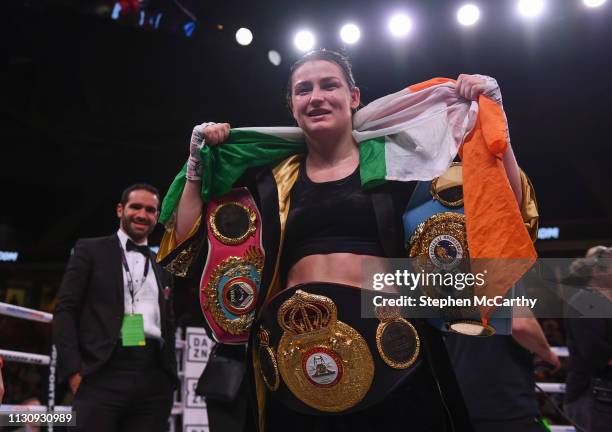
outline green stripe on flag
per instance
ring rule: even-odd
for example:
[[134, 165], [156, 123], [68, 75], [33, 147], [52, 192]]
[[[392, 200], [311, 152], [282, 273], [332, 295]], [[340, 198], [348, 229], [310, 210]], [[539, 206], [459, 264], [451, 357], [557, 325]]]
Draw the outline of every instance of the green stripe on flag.
[[360, 148], [360, 172], [362, 187], [366, 189], [379, 185], [385, 181], [387, 170], [385, 158], [385, 136], [382, 136], [363, 141], [359, 144]]
[[[204, 202], [208, 202], [211, 198], [221, 196], [229, 192], [233, 186], [248, 168], [267, 165], [272, 166], [292, 155], [306, 152], [305, 143], [286, 139], [279, 135], [268, 134], [247, 130], [239, 130], [231, 129], [229, 139], [221, 144], [213, 147], [205, 146], [200, 150], [203, 166], [203, 173], [201, 195]], [[168, 221], [177, 207], [186, 182], [186, 164], [175, 178], [163, 200], [159, 221], [164, 224]]]
[[180, 172], [176, 176], [164, 197], [159, 218], [159, 223], [165, 224], [171, 217], [178, 203], [184, 189], [186, 178], [187, 163], [185, 163]]

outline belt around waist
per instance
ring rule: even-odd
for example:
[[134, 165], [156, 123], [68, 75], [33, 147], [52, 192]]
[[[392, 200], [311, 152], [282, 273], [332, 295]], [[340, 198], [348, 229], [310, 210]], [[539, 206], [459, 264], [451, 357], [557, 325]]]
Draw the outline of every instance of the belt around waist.
[[388, 308], [376, 312], [377, 318], [361, 318], [361, 289], [351, 286], [329, 283], [309, 283], [289, 288], [277, 294], [264, 309], [255, 326], [257, 337], [255, 348], [259, 358], [255, 373], [261, 373], [270, 394], [284, 403], [288, 408], [306, 414], [342, 414], [358, 411], [380, 402], [395, 388], [421, 370], [420, 338], [413, 324]]

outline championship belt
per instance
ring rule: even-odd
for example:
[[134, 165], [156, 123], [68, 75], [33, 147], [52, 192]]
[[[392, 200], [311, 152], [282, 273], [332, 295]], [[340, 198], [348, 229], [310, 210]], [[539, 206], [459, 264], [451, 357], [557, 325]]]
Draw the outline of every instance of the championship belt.
[[272, 397], [277, 398], [290, 409], [305, 414], [343, 414], [360, 410], [382, 401], [388, 393], [417, 370], [420, 363], [420, 340], [414, 326], [399, 316], [399, 311], [377, 311], [378, 320], [361, 318], [361, 297], [364, 293], [359, 288], [329, 283], [309, 283], [284, 290], [277, 294], [262, 311], [260, 320], [256, 324], [258, 334], [255, 348], [259, 356], [260, 366], [256, 373], [260, 373]]
[[206, 210], [207, 231], [209, 248], [200, 286], [200, 303], [205, 318], [217, 342], [232, 344], [246, 343], [255, 315], [255, 309], [260, 291], [261, 276], [265, 257], [261, 242], [261, 217], [252, 197], [246, 188], [234, 189], [224, 196], [210, 201]]
[[[454, 163], [443, 175], [428, 182], [420, 182], [417, 186], [406, 211], [403, 216], [406, 249], [409, 257], [413, 259], [414, 271], [421, 271], [439, 276], [439, 280], [457, 273], [470, 273], [469, 253], [466, 233], [462, 186], [462, 168], [460, 163]], [[495, 329], [489, 325], [484, 326], [479, 320], [479, 310], [474, 306], [469, 307], [447, 307], [440, 311], [447, 330], [469, 335], [488, 336], [494, 333]], [[474, 295], [473, 285], [460, 290], [453, 286], [421, 284], [418, 288], [425, 295], [434, 298], [472, 299]]]

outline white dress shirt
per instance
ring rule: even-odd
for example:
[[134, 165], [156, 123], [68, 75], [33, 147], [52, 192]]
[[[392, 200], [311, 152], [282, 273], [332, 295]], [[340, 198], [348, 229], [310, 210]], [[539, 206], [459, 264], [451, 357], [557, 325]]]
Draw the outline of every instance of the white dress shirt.
[[[152, 338], [161, 339], [161, 322], [158, 297], [159, 293], [159, 289], [153, 268], [153, 262], [152, 257], [149, 261], [149, 269], [146, 277], [143, 281], [146, 257], [138, 251], [126, 251], [126, 244], [129, 237], [121, 228], [117, 232], [133, 281], [133, 303], [128, 283], [128, 278], [125, 267], [122, 265], [125, 314], [135, 313], [143, 315], [145, 337]], [[144, 242], [136, 244], [143, 245], [147, 245], [146, 239]]]

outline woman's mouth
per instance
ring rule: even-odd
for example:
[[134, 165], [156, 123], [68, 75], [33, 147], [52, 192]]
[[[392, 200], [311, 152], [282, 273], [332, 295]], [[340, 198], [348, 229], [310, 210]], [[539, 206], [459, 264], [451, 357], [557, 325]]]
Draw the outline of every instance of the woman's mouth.
[[319, 117], [330, 113], [330, 111], [321, 109], [316, 109], [309, 112], [308, 111], [308, 116], [311, 117]]

